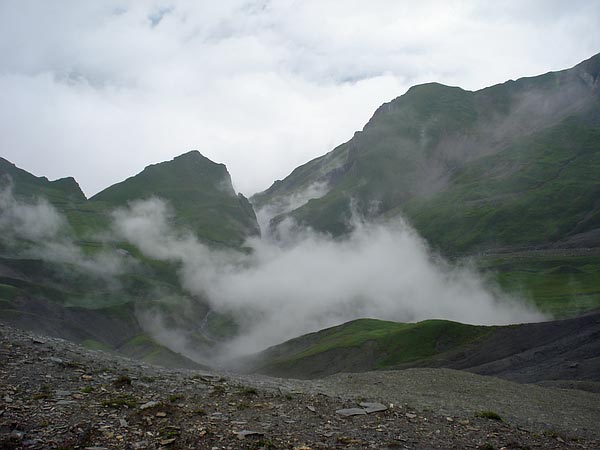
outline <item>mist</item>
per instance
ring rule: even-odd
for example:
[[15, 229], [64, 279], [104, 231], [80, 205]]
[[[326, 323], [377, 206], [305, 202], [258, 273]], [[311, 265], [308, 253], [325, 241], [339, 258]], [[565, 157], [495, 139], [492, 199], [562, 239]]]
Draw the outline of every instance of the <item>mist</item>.
[[0, 188], [0, 229], [3, 245], [10, 247], [24, 258], [37, 258], [50, 262], [65, 264], [76, 270], [82, 271], [89, 275], [104, 279], [114, 289], [117, 282], [115, 277], [129, 269], [133, 262], [124, 255], [109, 247], [87, 254], [73, 239], [74, 233], [69, 224], [68, 220], [61, 214], [44, 198], [34, 198], [29, 201], [19, 200], [15, 198], [11, 179], [4, 179]]
[[[538, 321], [546, 318], [532, 306], [503, 292], [489, 280], [468, 266], [449, 262], [429, 249], [426, 242], [403, 219], [373, 223], [354, 216], [351, 234], [340, 239], [295, 224], [288, 217], [272, 233], [246, 240], [244, 251], [209, 246], [198, 239], [193, 232], [176, 225], [175, 214], [169, 204], [158, 198], [137, 201], [112, 212], [110, 231], [94, 238], [103, 244], [102, 249], [92, 253], [86, 252], [78, 245], [66, 218], [44, 199], [24, 201], [15, 199], [10, 185], [0, 190], [0, 228], [5, 246], [18, 246], [20, 254], [62, 264], [106, 280], [114, 292], [118, 292], [118, 276], [134, 269], [135, 263], [115, 244], [125, 242], [135, 245], [146, 257], [175, 264], [182, 287], [190, 298], [182, 298], [169, 292], [157, 292], [155, 304], [165, 301], [187, 302], [178, 311], [194, 310], [196, 302], [207, 302], [211, 313], [225, 314], [238, 324], [238, 335], [228, 340], [214, 342], [213, 349], [194, 349], [186, 335], [191, 331], [185, 327], [179, 329], [157, 308], [138, 308], [138, 319], [143, 328], [162, 344], [198, 361], [219, 365], [235, 357], [251, 354], [294, 337], [359, 318], [370, 318], [406, 322], [437, 318], [473, 324], [496, 325]], [[258, 214], [264, 221], [275, 212], [281, 213], [325, 192], [325, 185], [315, 185], [302, 194]]]
[[329, 190], [326, 182], [314, 182], [305, 188], [287, 195], [275, 198], [275, 200], [256, 211], [257, 220], [261, 229], [266, 236], [271, 236], [269, 223], [273, 217], [290, 212], [302, 206], [312, 199], [323, 197]]
[[[281, 239], [253, 238], [245, 242], [251, 252], [240, 252], [210, 248], [201, 242], [192, 233], [173, 227], [173, 216], [165, 201], [154, 198], [133, 203], [113, 214], [115, 234], [137, 246], [148, 257], [178, 263], [181, 284], [189, 293], [206, 299], [213, 311], [232, 315], [239, 324], [240, 335], [222, 345], [218, 352], [220, 360], [256, 352], [294, 337], [351, 320], [365, 317], [404, 322], [436, 318], [453, 320], [472, 324], [499, 325], [543, 320], [544, 316], [529, 305], [504, 293], [474, 270], [466, 266], [452, 264], [431, 252], [427, 245], [409, 225], [401, 220], [384, 223], [368, 223], [355, 219], [353, 232], [339, 240], [306, 228], [283, 224], [294, 233], [280, 233]], [[176, 349], [178, 339], [171, 337], [164, 344]], [[163, 330], [155, 330], [157, 339], [168, 334]], [[152, 322], [161, 323], [158, 317]]]

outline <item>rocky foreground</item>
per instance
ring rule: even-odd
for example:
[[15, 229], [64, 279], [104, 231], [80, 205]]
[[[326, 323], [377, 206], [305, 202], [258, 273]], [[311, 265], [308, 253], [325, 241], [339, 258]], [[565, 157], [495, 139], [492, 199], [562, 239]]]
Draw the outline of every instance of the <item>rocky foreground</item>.
[[600, 448], [600, 394], [588, 392], [518, 384], [503, 380], [445, 369], [412, 369], [403, 371], [337, 375], [319, 380], [301, 381], [200, 371], [163, 369], [101, 352], [88, 350], [63, 340], [33, 335], [0, 324], [0, 449], [144, 449], [164, 448], [237, 449], [398, 448], [402, 449], [449, 448], [511, 449], [540, 448]]

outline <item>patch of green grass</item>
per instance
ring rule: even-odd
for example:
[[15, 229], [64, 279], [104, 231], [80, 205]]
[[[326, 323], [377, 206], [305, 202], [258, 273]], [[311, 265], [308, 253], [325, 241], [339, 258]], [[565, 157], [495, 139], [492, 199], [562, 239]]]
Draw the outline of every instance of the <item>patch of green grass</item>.
[[132, 382], [131, 378], [128, 376], [123, 374], [123, 375], [118, 376], [114, 381], [113, 379], [113, 385], [117, 387], [122, 387], [131, 386]]
[[93, 350], [95, 350], [110, 351], [111, 349], [108, 345], [99, 341], [94, 340], [90, 339], [86, 339], [80, 344], [87, 348]]
[[484, 450], [495, 450], [495, 447], [489, 443], [487, 443], [478, 447], [479, 449]]
[[277, 444], [271, 439], [265, 438], [261, 438], [256, 442], [255, 447], [258, 448], [269, 449], [273, 449], [278, 448]]
[[4, 284], [0, 284], [0, 299], [9, 301], [14, 299], [19, 293], [20, 291], [17, 287], [10, 285]]
[[500, 415], [493, 411], [487, 410], [484, 411], [476, 412], [475, 416], [479, 418], [483, 418], [491, 420], [498, 421], [502, 422], [503, 420]]
[[39, 392], [35, 395], [33, 397], [34, 400], [37, 400], [48, 399], [52, 397], [51, 393], [52, 391], [50, 385], [46, 384], [42, 384], [39, 389]]
[[174, 403], [180, 400], [184, 399], [184, 395], [182, 394], [174, 394], [170, 396], [169, 397], [169, 402]]
[[241, 389], [240, 394], [249, 397], [254, 396], [258, 396], [258, 391], [254, 388], [249, 387], [245, 387]]
[[128, 408], [134, 408], [138, 405], [138, 401], [134, 397], [130, 395], [120, 395], [103, 400], [101, 404], [106, 407], [119, 408], [127, 407]]

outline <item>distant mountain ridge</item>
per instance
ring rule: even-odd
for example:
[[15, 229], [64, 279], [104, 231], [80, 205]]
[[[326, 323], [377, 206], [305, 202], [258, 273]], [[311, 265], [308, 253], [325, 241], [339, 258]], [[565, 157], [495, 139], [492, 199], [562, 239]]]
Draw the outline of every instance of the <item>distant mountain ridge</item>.
[[361, 131], [350, 140], [328, 153], [297, 168], [287, 177], [251, 199], [257, 210], [268, 205], [284, 204], [290, 196], [300, 197], [315, 185], [321, 187], [321, 195], [290, 211], [284, 211], [272, 219], [272, 226], [288, 217], [318, 230], [340, 235], [349, 231], [351, 208], [373, 218], [406, 217], [430, 243], [446, 252], [461, 253], [510, 247], [517, 248], [554, 243], [600, 229], [600, 129], [600, 53], [570, 69], [504, 83], [474, 92], [433, 83], [412, 87], [403, 95], [381, 106]]

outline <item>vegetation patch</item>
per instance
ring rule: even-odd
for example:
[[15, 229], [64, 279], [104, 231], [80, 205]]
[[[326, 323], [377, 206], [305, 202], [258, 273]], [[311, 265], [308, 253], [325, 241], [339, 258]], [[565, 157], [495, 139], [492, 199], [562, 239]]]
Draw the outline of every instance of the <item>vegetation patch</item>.
[[500, 415], [493, 411], [487, 410], [484, 411], [476, 412], [475, 416], [481, 418], [483, 418], [491, 420], [498, 421], [502, 422], [503, 420]]
[[134, 408], [138, 405], [138, 401], [133, 396], [129, 395], [119, 395], [114, 397], [103, 400], [101, 404], [106, 407], [117, 408]]

